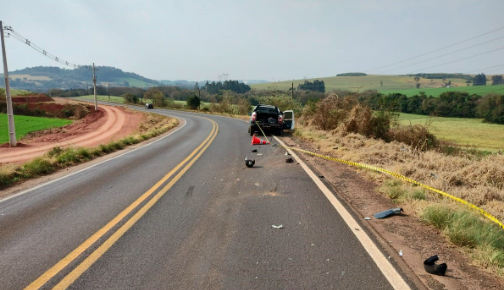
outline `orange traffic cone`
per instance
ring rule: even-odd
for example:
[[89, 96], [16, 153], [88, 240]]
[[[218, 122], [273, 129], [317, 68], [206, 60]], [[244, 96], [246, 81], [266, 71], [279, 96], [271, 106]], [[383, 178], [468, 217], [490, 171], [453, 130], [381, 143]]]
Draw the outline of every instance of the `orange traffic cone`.
[[252, 138], [251, 145], [267, 145], [271, 143], [269, 141], [265, 141], [255, 136], [255, 133]]

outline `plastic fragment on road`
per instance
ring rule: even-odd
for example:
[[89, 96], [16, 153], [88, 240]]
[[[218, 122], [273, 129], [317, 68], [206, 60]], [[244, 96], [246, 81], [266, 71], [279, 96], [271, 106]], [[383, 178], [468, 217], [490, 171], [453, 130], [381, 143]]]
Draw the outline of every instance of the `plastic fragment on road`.
[[402, 208], [393, 208], [395, 209], [391, 209], [387, 210], [374, 214], [374, 216], [376, 219], [380, 219], [385, 218], [392, 215], [399, 215], [403, 211]]
[[424, 261], [424, 268], [426, 272], [432, 274], [437, 275], [444, 276], [447, 269], [447, 264], [445, 263], [439, 264], [435, 264], [435, 262], [439, 260], [438, 256], [434, 255]]
[[250, 168], [254, 166], [255, 164], [255, 159], [253, 159], [249, 160], [246, 156], [245, 158], [245, 163], [246, 167]]
[[289, 152], [285, 152], [285, 154], [286, 156], [291, 155]]
[[257, 152], [257, 149], [251, 149], [251, 152]]
[[402, 250], [401, 249], [399, 252], [399, 256], [401, 256], [402, 258], [403, 254]]
[[272, 225], [272, 228], [275, 229], [284, 229], [283, 225], [277, 225], [279, 226], [275, 225]]
[[369, 217], [364, 217], [365, 220], [371, 220], [371, 218]]
[[293, 163], [294, 162], [293, 158], [289, 157], [290, 158], [286, 158], [286, 163]]
[[257, 156], [263, 156], [263, 154], [262, 153], [258, 153]]

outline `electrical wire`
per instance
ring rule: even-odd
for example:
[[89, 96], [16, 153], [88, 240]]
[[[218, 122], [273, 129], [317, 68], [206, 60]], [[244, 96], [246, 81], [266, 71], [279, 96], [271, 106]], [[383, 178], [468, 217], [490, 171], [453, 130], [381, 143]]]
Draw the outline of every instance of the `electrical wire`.
[[15, 39], [27, 45], [38, 52], [51, 59], [63, 65], [74, 68], [78, 68], [83, 67], [83, 66], [68, 62], [48, 52], [35, 44], [12, 29], [12, 27], [8, 26], [4, 26], [4, 29], [10, 32], [7, 32], [7, 36]]
[[436, 59], [449, 55], [462, 51], [479, 46], [485, 44], [504, 38], [504, 36], [502, 36], [485, 42], [479, 43], [475, 45], [467, 47], [451, 52], [438, 56], [424, 60], [414, 63], [405, 65], [397, 68], [392, 69], [379, 72], [376, 73], [384, 73], [392, 71], [411, 66]]
[[401, 63], [427, 55], [444, 49], [449, 48], [462, 43], [478, 38], [482, 36], [487, 35], [500, 30], [504, 29], [504, 26], [499, 28], [479, 35], [463, 40], [447, 46], [431, 51], [412, 57], [407, 59], [390, 64], [376, 68], [368, 70], [365, 72], [369, 72], [377, 70], [394, 65]]
[[463, 60], [469, 59], [474, 57], [490, 53], [500, 50], [504, 49], [504, 47], [502, 47], [489, 51], [477, 54], [467, 57], [455, 60], [437, 65], [425, 68], [418, 70], [413, 71], [406, 74], [412, 74], [412, 73], [421, 71], [441, 66], [448, 64], [449, 64]]

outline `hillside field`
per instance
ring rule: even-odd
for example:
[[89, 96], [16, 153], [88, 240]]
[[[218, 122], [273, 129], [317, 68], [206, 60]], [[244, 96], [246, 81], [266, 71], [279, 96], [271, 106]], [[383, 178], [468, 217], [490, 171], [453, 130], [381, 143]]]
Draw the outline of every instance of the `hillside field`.
[[[366, 76], [342, 76], [307, 79], [308, 81], [312, 81], [316, 79], [324, 81], [326, 88], [326, 92], [330, 92], [335, 89], [338, 90], [361, 91], [370, 90], [376, 90], [387, 94], [396, 92], [405, 94], [411, 96], [423, 91], [428, 95], [438, 96], [445, 91], [462, 91], [473, 92], [479, 94], [485, 94], [500, 90], [504, 91], [504, 85], [496, 86], [489, 86], [467, 87], [465, 79], [453, 79], [447, 78], [446, 82], [451, 81], [452, 84], [450, 88], [444, 88], [444, 82], [440, 79], [429, 79], [421, 78], [419, 82], [421, 86], [420, 89], [416, 89], [416, 83], [413, 76], [374, 75], [368, 75]], [[293, 81], [287, 81], [266, 83], [252, 84], [251, 87], [258, 90], [287, 90], [291, 87], [291, 83], [294, 82], [294, 89], [306, 80], [295, 80]], [[383, 86], [379, 83], [383, 80]], [[491, 79], [491, 76], [486, 77]]]
[[[64, 126], [73, 122], [70, 120], [53, 118], [35, 117], [18, 115], [14, 115], [14, 120], [16, 132], [16, 137], [18, 141], [28, 133], [41, 130], [58, 127]], [[0, 132], [3, 132], [0, 136], [0, 144], [5, 143], [9, 141], [8, 127], [8, 123], [7, 114], [0, 113]]]
[[470, 94], [475, 94], [483, 96], [487, 94], [495, 92], [495, 93], [504, 94], [504, 85], [496, 85], [494, 86], [490, 85], [485, 86], [463, 87], [438, 88], [431, 88], [421, 89], [423, 88], [418, 89], [414, 88], [415, 89], [397, 90], [393, 90], [379, 91], [384, 94], [396, 93], [400, 93], [405, 95], [409, 97], [411, 96], [418, 95], [423, 92], [428, 96], [433, 95], [431, 96], [437, 97], [445, 92], [453, 91], [462, 92], [466, 92]]
[[401, 125], [414, 125], [416, 124], [425, 125], [430, 123], [430, 130], [437, 138], [453, 142], [462, 147], [475, 148], [495, 152], [499, 150], [504, 151], [504, 125], [483, 123], [482, 119], [468, 118], [429, 117], [431, 116], [409, 114], [401, 113], [398, 120]]

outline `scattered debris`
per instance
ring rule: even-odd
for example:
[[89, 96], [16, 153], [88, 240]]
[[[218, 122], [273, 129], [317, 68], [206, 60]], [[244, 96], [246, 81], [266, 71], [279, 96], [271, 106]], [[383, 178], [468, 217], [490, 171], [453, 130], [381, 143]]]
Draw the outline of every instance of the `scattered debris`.
[[437, 275], [444, 276], [447, 269], [447, 264], [445, 263], [440, 264], [436, 265], [435, 262], [439, 260], [438, 256], [434, 255], [424, 261], [424, 267], [425, 271], [431, 274]]
[[285, 152], [286, 157], [288, 155], [292, 155], [288, 152]]
[[262, 153], [258, 153], [257, 156], [263, 156], [263, 154]]
[[376, 219], [380, 219], [393, 215], [399, 215], [403, 211], [402, 208], [393, 208], [395, 209], [390, 209], [385, 211], [374, 214], [374, 216]]
[[245, 161], [245, 165], [249, 168], [253, 167], [255, 163], [255, 159], [249, 160], [246, 156]]
[[261, 185], [257, 182], [256, 181], [255, 186], [259, 186], [258, 187]]
[[365, 220], [371, 220], [371, 218], [369, 217], [364, 217]]
[[324, 176], [322, 175], [317, 176], [320, 178], [324, 178]]
[[293, 163], [294, 162], [293, 158], [289, 157], [290, 158], [286, 158], [286, 163]]
[[272, 228], [277, 229], [284, 229], [283, 225], [277, 225], [279, 226], [273, 225], [272, 224]]
[[433, 177], [437, 179], [438, 179], [438, 175], [434, 173], [431, 173], [431, 177]]
[[251, 152], [257, 152], [257, 149], [251, 149]]
[[402, 250], [401, 249], [399, 252], [399, 256], [401, 256], [402, 258], [403, 254]]

